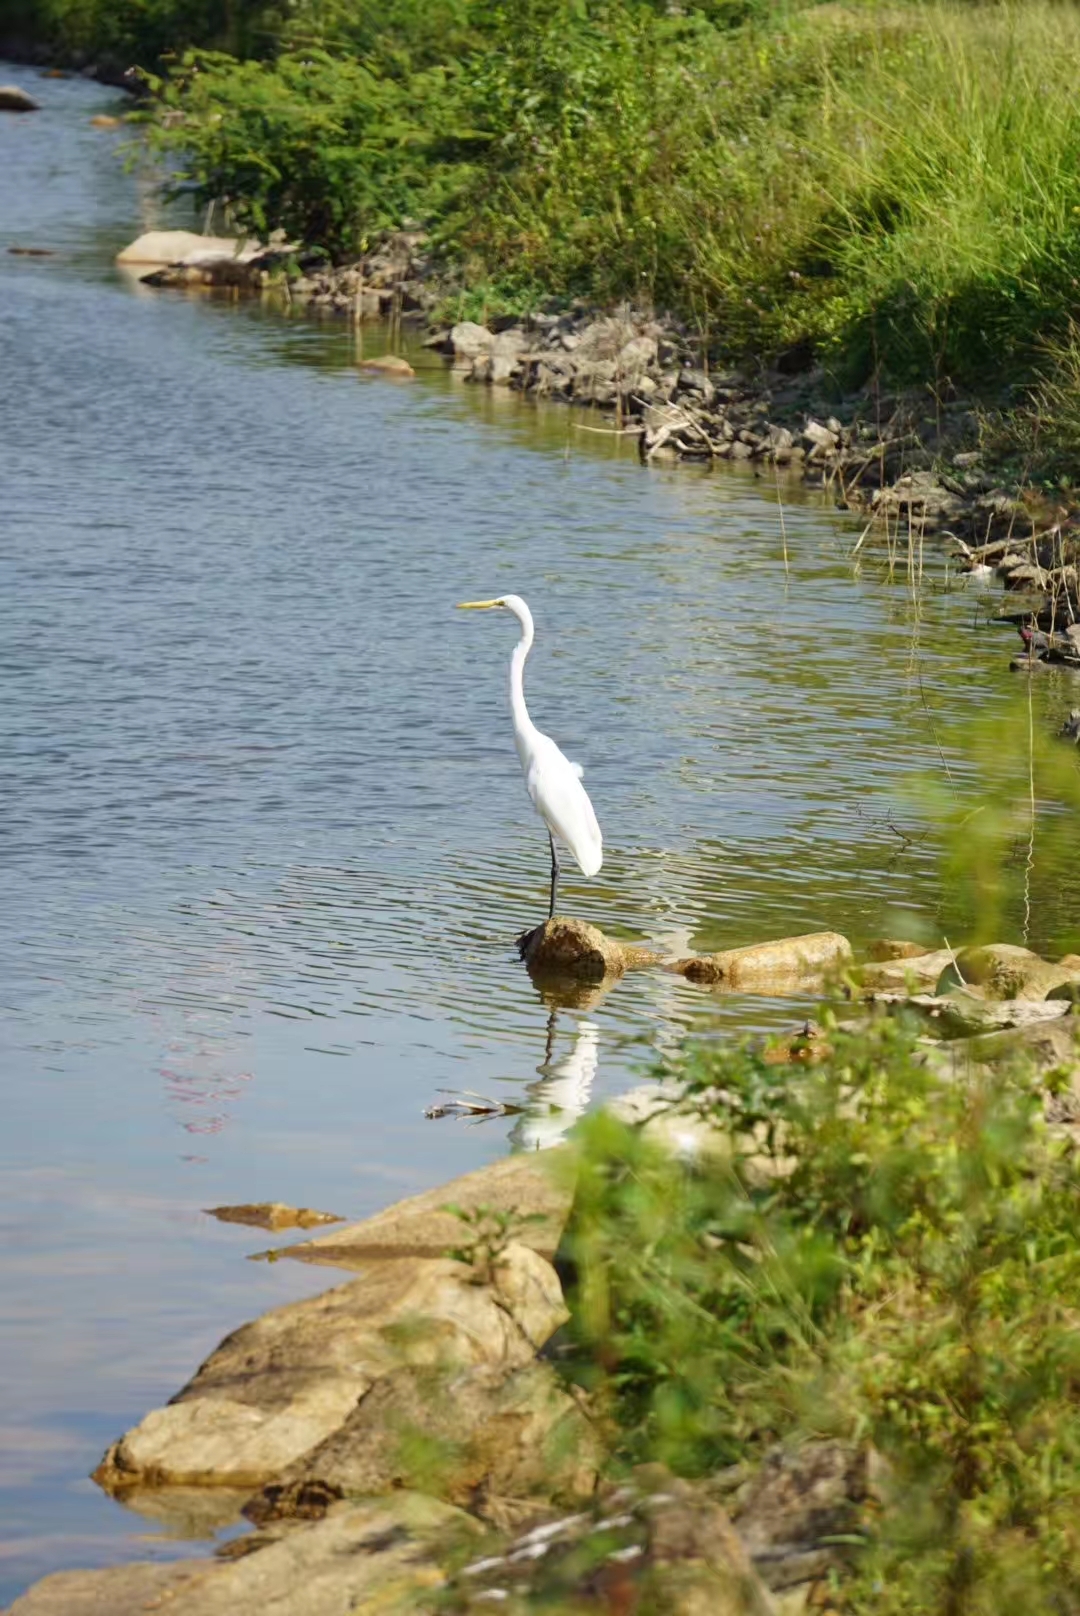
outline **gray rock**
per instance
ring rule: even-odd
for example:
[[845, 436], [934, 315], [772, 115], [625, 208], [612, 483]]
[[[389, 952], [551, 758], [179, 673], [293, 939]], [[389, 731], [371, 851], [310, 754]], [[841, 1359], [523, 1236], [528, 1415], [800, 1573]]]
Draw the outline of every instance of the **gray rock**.
[[524, 332], [518, 328], [512, 328], [497, 334], [491, 350], [489, 380], [493, 385], [508, 385], [521, 363], [522, 356], [528, 348], [528, 340]]
[[[676, 1616], [775, 1616], [775, 1609], [724, 1509], [704, 1492], [654, 1464], [637, 1468], [624, 1485], [606, 1487], [593, 1509], [549, 1520], [462, 1567], [453, 1580], [454, 1608], [476, 1614], [500, 1608], [516, 1612], [541, 1608], [553, 1611], [664, 1612]], [[562, 1593], [553, 1604], [552, 1590]]]
[[777, 1447], [767, 1453], [759, 1469], [736, 1495], [731, 1506], [736, 1528], [763, 1582], [775, 1592], [821, 1576], [843, 1563], [845, 1550], [836, 1546], [835, 1538], [850, 1535], [859, 1528], [862, 1509], [871, 1492], [867, 1453], [850, 1444], [831, 1440], [809, 1441], [793, 1448]]
[[620, 369], [624, 374], [633, 374], [641, 372], [654, 363], [657, 358], [658, 346], [655, 337], [648, 335], [642, 335], [632, 339], [623, 346], [617, 355], [617, 362]]
[[994, 944], [962, 949], [943, 969], [935, 989], [937, 995], [946, 994], [958, 987], [975, 988], [989, 1000], [1046, 999], [1050, 990], [1075, 979], [1078, 973], [1074, 970], [1047, 962], [1030, 950], [1016, 945]]
[[700, 396], [704, 402], [709, 403], [715, 398], [715, 388], [713, 383], [704, 371], [691, 368], [683, 368], [678, 375], [678, 387], [680, 391], [692, 392]]
[[807, 454], [826, 455], [834, 451], [838, 446], [838, 435], [827, 426], [812, 418], [807, 421], [801, 435], [802, 445]]
[[449, 339], [455, 358], [455, 363], [470, 362], [482, 354], [491, 354], [495, 340], [494, 334], [485, 327], [470, 321], [456, 323], [450, 330]]

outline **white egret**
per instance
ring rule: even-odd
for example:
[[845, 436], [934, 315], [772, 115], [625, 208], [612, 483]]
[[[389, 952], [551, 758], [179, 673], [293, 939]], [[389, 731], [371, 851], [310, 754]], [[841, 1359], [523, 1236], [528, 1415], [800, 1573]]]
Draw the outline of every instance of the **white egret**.
[[554, 917], [560, 867], [555, 838], [567, 846], [586, 878], [597, 874], [602, 865], [602, 837], [593, 807], [581, 781], [583, 773], [581, 766], [568, 760], [553, 740], [538, 730], [529, 717], [523, 691], [523, 668], [534, 638], [533, 618], [525, 601], [515, 594], [494, 599], [459, 603], [460, 609], [481, 610], [504, 609], [515, 615], [523, 630], [510, 662], [510, 698], [515, 741], [530, 799], [548, 828], [551, 856], [551, 878], [549, 918]]

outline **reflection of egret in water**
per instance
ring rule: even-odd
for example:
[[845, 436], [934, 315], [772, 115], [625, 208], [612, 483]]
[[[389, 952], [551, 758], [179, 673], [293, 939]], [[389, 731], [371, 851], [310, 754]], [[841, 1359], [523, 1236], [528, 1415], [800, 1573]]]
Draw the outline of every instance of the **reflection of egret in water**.
[[588, 1107], [598, 1063], [599, 1028], [593, 1021], [579, 1021], [574, 1047], [569, 1054], [557, 1062], [552, 1061], [557, 1023], [557, 1010], [553, 1007], [548, 1021], [545, 1060], [538, 1070], [541, 1075], [540, 1081], [529, 1086], [530, 1102], [528, 1111], [516, 1124], [510, 1137], [516, 1149], [533, 1151], [548, 1148], [559, 1143], [573, 1124]]

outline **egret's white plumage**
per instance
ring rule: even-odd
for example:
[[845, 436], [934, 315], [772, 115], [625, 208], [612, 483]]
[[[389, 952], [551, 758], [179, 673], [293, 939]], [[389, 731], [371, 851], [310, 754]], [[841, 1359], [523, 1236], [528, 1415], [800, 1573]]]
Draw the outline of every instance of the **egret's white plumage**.
[[583, 773], [581, 766], [568, 760], [551, 738], [538, 730], [529, 717], [523, 690], [523, 668], [534, 638], [534, 623], [528, 606], [520, 596], [510, 595], [491, 600], [459, 603], [463, 609], [506, 609], [521, 623], [522, 633], [512, 655], [510, 667], [510, 698], [515, 742], [531, 801], [548, 828], [552, 854], [551, 915], [554, 911], [559, 869], [555, 838], [568, 847], [584, 876], [591, 877], [602, 867], [602, 837], [592, 804], [581, 782]]

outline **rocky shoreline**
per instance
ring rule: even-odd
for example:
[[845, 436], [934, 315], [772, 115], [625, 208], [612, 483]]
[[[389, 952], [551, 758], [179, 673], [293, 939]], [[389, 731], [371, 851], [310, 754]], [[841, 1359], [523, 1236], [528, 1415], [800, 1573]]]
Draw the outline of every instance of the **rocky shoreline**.
[[930, 535], [948, 547], [959, 571], [1005, 586], [999, 617], [1015, 622], [1024, 641], [1011, 666], [1027, 672], [1056, 662], [1080, 669], [1080, 559], [1080, 514], [1002, 480], [980, 444], [980, 416], [973, 400], [930, 405], [927, 394], [864, 391], [837, 402], [829, 400], [821, 370], [759, 372], [712, 368], [685, 323], [624, 307], [606, 312], [557, 300], [523, 318], [479, 321], [439, 319], [462, 296], [435, 265], [421, 231], [394, 234], [355, 263], [321, 268], [318, 256], [279, 242], [237, 255], [194, 253], [191, 261], [160, 266], [145, 277], [150, 284], [253, 290], [279, 295], [317, 316], [383, 321], [424, 331], [423, 344], [444, 357], [468, 384], [511, 388], [525, 396], [598, 409], [611, 429], [635, 436], [644, 465], [709, 467], [726, 460], [772, 467], [781, 498], [784, 480], [794, 478], [832, 494], [838, 507], [866, 516], [861, 545], [874, 534], [914, 551]]
[[[175, 1616], [345, 1616], [400, 1616], [437, 1610], [471, 1616], [495, 1606], [523, 1614], [558, 1590], [567, 1608], [647, 1609], [673, 1616], [790, 1616], [821, 1607], [887, 1494], [887, 1468], [868, 1445], [821, 1437], [767, 1446], [754, 1463], [736, 1465], [690, 1484], [651, 1464], [618, 1474], [608, 1464], [612, 1436], [600, 1407], [559, 1373], [558, 1333], [568, 1319], [563, 1251], [575, 1225], [576, 1153], [564, 1145], [509, 1157], [376, 1215], [265, 1254], [349, 1270], [355, 1277], [312, 1298], [276, 1308], [226, 1337], [178, 1394], [109, 1446], [93, 1478], [128, 1508], [203, 1536], [240, 1520], [253, 1528], [202, 1560], [47, 1575], [9, 1608], [8, 1616], [129, 1616], [166, 1603]], [[711, 990], [806, 994], [832, 979], [834, 1018], [846, 1001], [852, 1022], [913, 1012], [925, 1027], [921, 1059], [950, 1078], [1001, 1066], [1039, 1089], [1047, 1125], [1077, 1141], [1080, 1124], [1080, 955], [1049, 962], [1018, 946], [934, 950], [883, 940], [857, 965], [843, 936], [824, 932], [671, 963], [622, 946], [580, 921], [556, 920], [524, 941], [529, 971], [596, 983], [642, 967], [673, 969]], [[662, 1146], [702, 1162], [733, 1147], [723, 1114], [672, 1084], [650, 1084], [612, 1105]], [[764, 1047], [768, 1062], [795, 1065], [829, 1058], [829, 1030], [808, 1026]], [[308, 1211], [293, 1222], [327, 1221]]]

